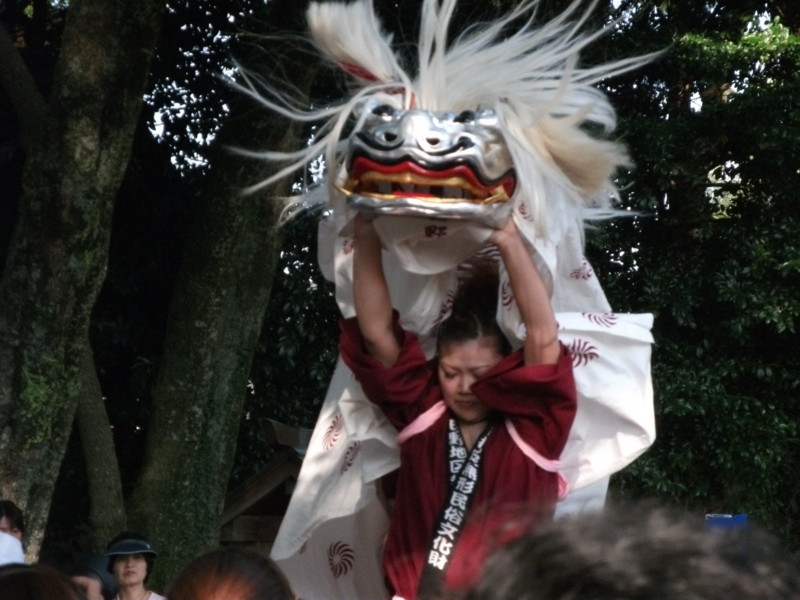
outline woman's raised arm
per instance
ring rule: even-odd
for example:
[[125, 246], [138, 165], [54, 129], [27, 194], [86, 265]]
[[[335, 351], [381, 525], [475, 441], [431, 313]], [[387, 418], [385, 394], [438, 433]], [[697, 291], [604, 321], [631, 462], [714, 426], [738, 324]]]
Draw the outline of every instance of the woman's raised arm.
[[523, 346], [524, 364], [556, 364], [560, 355], [560, 347], [557, 332], [557, 325], [550, 301], [549, 295], [539, 272], [521, 236], [513, 219], [509, 219], [504, 226], [495, 230], [489, 239], [499, 250], [509, 276], [514, 298], [519, 308], [521, 317], [526, 329], [526, 338]]
[[381, 241], [372, 223], [360, 213], [355, 218], [355, 250], [353, 262], [353, 278], [354, 300], [357, 322], [368, 353], [387, 366], [394, 365], [400, 352], [400, 345], [393, 330], [393, 309], [382, 265]]

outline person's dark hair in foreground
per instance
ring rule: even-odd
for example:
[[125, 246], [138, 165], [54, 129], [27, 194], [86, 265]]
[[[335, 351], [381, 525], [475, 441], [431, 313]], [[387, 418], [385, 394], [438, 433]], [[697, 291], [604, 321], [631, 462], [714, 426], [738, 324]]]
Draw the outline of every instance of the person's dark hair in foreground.
[[80, 600], [78, 592], [66, 577], [54, 569], [42, 564], [27, 565], [23, 564], [11, 564], [0, 567], [0, 599], [5, 600]]
[[196, 558], [184, 568], [174, 581], [167, 596], [171, 600], [292, 600], [293, 596], [283, 575], [270, 559], [250, 550], [235, 548], [224, 548], [211, 551]]
[[447, 598], [465, 600], [783, 600], [800, 598], [800, 564], [768, 534], [752, 526], [729, 531], [707, 529], [702, 517], [670, 509], [633, 505], [607, 509], [603, 512], [563, 518], [527, 531], [491, 554], [474, 586], [465, 593], [451, 593]]
[[100, 596], [105, 600], [111, 600], [116, 596], [118, 588], [117, 582], [113, 574], [108, 571], [109, 559], [104, 555], [90, 555], [81, 558], [75, 565], [70, 573], [70, 578], [87, 600], [94, 600]]

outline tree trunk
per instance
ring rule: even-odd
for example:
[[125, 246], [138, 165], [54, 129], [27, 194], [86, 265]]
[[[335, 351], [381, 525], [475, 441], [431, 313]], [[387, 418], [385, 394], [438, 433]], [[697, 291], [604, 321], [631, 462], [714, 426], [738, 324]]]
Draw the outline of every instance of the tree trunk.
[[[232, 154], [228, 147], [294, 149], [301, 134], [298, 127], [263, 110], [254, 112], [251, 105], [245, 115], [226, 123], [218, 146], [222, 151], [211, 159], [211, 180], [205, 187], [203, 202], [189, 235], [171, 304], [161, 365], [155, 389], [144, 467], [128, 505], [129, 525], [147, 534], [160, 554], [153, 580], [154, 587], [166, 591], [165, 585], [195, 555], [218, 544], [219, 528], [250, 371], [268, 301], [281, 240], [277, 220], [283, 203], [274, 195], [278, 187], [250, 196], [242, 196], [242, 189], [271, 173], [271, 166]], [[308, 89], [317, 69], [306, 61], [295, 84], [298, 90]]]
[[86, 467], [90, 505], [89, 519], [91, 535], [91, 551], [99, 553], [104, 551], [107, 543], [114, 535], [126, 526], [126, 520], [119, 466], [116, 455], [113, 437], [96, 371], [90, 344], [87, 339], [85, 346], [82, 379], [82, 385], [75, 422], [79, 434]]
[[161, 365], [154, 392], [153, 411], [147, 438], [147, 448], [143, 472], [128, 505], [130, 526], [147, 534], [159, 552], [159, 564], [153, 580], [156, 587], [171, 578], [186, 561], [201, 551], [217, 544], [219, 521], [229, 477], [250, 367], [267, 305], [280, 242], [276, 223], [280, 205], [261, 194], [244, 198], [238, 188], [244, 177], [238, 177], [247, 166], [240, 158], [241, 168], [229, 170], [226, 164], [207, 189], [204, 205], [191, 231], [172, 301]]
[[[43, 104], [40, 97], [26, 97], [12, 87], [28, 78], [2, 80], [22, 122], [23, 144], [27, 152], [18, 222], [11, 242], [0, 291], [0, 495], [14, 499], [24, 509], [28, 526], [28, 557], [34, 561], [38, 555], [55, 482], [77, 406], [90, 312], [105, 274], [113, 202], [127, 165], [145, 83], [164, 7], [163, 0], [78, 0], [71, 2], [50, 97], [45, 110], [30, 110]], [[14, 57], [3, 53], [3, 65], [16, 62]], [[7, 44], [1, 44], [0, 53], [7, 51]]]

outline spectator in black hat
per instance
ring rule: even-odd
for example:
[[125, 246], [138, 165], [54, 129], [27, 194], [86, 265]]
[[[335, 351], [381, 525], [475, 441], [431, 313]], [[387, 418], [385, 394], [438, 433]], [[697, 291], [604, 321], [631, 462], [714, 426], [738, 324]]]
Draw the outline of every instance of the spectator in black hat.
[[146, 538], [141, 534], [129, 531], [119, 533], [109, 544], [106, 553], [108, 560], [108, 566], [107, 570], [115, 575], [119, 589], [115, 600], [166, 600], [166, 598], [147, 589], [145, 585], [149, 578], [157, 555]]
[[72, 570], [70, 578], [81, 592], [85, 600], [113, 600], [117, 593], [118, 588], [115, 576], [108, 571], [109, 559], [104, 555], [89, 555], [78, 561]]

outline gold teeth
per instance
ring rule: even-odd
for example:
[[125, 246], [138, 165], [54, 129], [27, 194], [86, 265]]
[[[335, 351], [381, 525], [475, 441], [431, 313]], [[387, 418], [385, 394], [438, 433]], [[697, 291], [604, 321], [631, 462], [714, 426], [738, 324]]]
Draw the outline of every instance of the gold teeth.
[[477, 204], [494, 204], [507, 202], [509, 198], [503, 186], [498, 184], [487, 196], [485, 190], [477, 188], [461, 177], [456, 176], [444, 178], [427, 177], [411, 173], [386, 174], [375, 171], [369, 171], [362, 174], [359, 179], [352, 178], [339, 190], [347, 195], [355, 194], [390, 201], [418, 194], [421, 200], [435, 204], [452, 204], [466, 201]]

